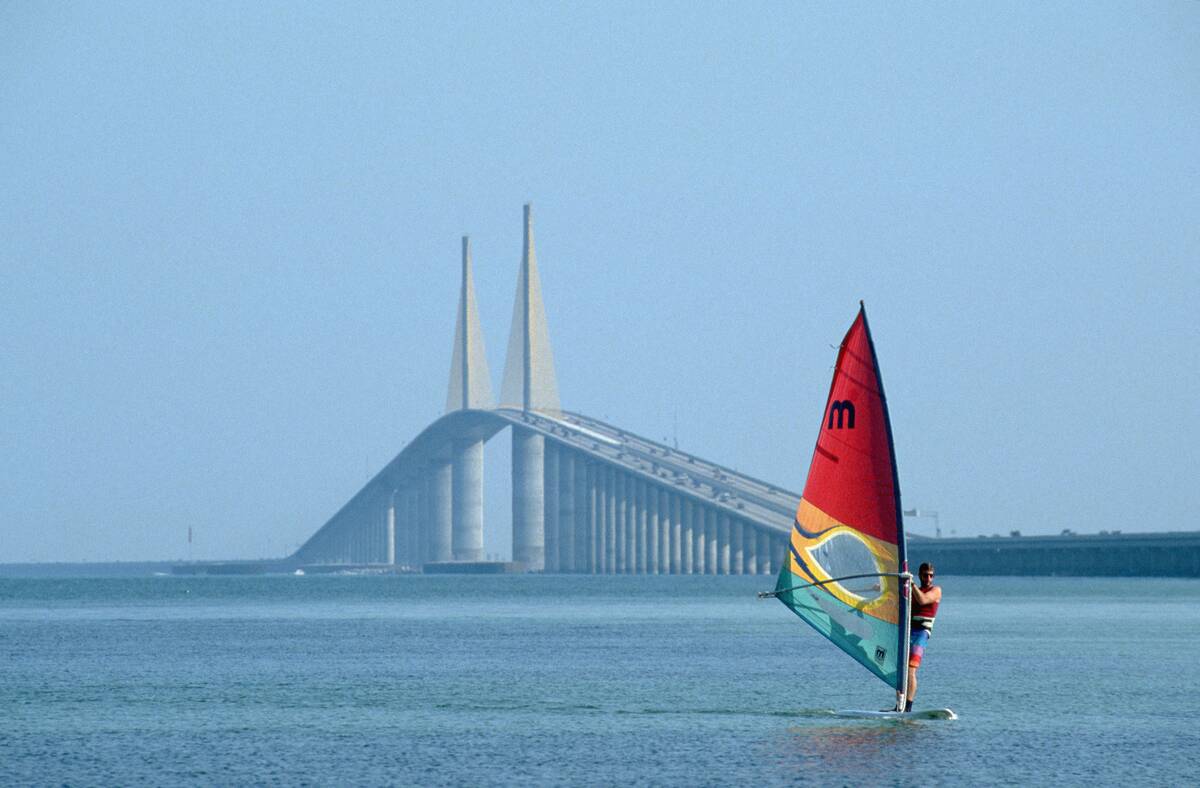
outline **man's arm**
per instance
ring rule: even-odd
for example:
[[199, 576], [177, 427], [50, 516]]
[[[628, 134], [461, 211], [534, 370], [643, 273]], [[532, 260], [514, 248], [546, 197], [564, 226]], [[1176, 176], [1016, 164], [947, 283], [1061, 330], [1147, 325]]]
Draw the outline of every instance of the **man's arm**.
[[924, 591], [918, 586], [914, 585], [912, 588], [914, 600], [920, 604], [929, 604], [941, 601], [942, 590], [939, 586], [935, 586], [928, 591]]

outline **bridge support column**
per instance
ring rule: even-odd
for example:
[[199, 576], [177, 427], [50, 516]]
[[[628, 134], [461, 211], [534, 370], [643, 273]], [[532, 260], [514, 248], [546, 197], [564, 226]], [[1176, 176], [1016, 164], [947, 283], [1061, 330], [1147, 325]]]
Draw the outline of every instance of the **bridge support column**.
[[660, 538], [659, 511], [659, 492], [657, 486], [647, 481], [646, 485], [647, 541], [646, 572], [655, 575], [659, 574], [660, 568], [659, 552]]
[[686, 575], [691, 575], [696, 569], [695, 563], [696, 559], [696, 504], [689, 498], [683, 498], [683, 511], [679, 522], [683, 524], [683, 546], [680, 550], [683, 560], [682, 572]]
[[671, 496], [668, 490], [660, 488], [659, 493], [659, 566], [660, 574], [670, 574], [673, 566], [671, 558], [672, 554]]
[[380, 505], [380, 502], [373, 501], [368, 504], [367, 509], [371, 515], [368, 519], [364, 545], [365, 551], [365, 558], [364, 563], [370, 564], [377, 563], [382, 563], [382, 555], [386, 549], [381, 545], [386, 529], [385, 506]]
[[760, 530], [758, 534], [758, 544], [757, 548], [759, 568], [759, 574], [768, 575], [772, 573], [772, 565], [770, 543], [770, 535], [765, 531]]
[[626, 474], [625, 479], [623, 510], [625, 514], [625, 573], [632, 575], [637, 573], [637, 519], [636, 492], [637, 480], [634, 476]]
[[718, 548], [718, 573], [722, 575], [727, 575], [731, 574], [730, 558], [730, 527], [729, 516], [723, 512], [718, 514], [718, 534], [717, 538]]
[[556, 572], [575, 572], [574, 540], [575, 528], [575, 500], [574, 457], [572, 452], [564, 446], [558, 448], [558, 500], [559, 506], [557, 535], [558, 560]]
[[575, 506], [574, 549], [574, 570], [578, 573], [589, 573], [590, 530], [591, 504], [587, 473], [588, 462], [585, 456], [576, 454], [573, 458], [574, 500]]
[[386, 528], [387, 532], [386, 563], [390, 565], [396, 565], [396, 505], [395, 498], [398, 491], [393, 490], [389, 499], [389, 504], [386, 511]]
[[587, 571], [592, 574], [600, 574], [603, 570], [602, 562], [603, 548], [603, 504], [601, 486], [601, 468], [595, 462], [588, 462], [586, 475], [587, 481], [587, 492], [589, 503], [587, 544], [588, 552]]
[[372, 525], [372, 539], [370, 563], [386, 564], [388, 550], [387, 539], [388, 501], [382, 494], [378, 503], [372, 507], [376, 513]]
[[615, 472], [612, 467], [606, 466], [604, 472], [603, 495], [605, 504], [604, 508], [605, 562], [605, 574], [616, 574], [616, 516], [615, 493]]
[[693, 553], [693, 573], [698, 574], [706, 574], [707, 543], [707, 535], [705, 523], [705, 513], [703, 505], [693, 502], [692, 513]]
[[626, 520], [625, 497], [625, 489], [626, 475], [618, 470], [613, 473], [613, 486], [612, 499], [614, 507], [614, 574], [624, 574], [626, 570], [626, 563], [627, 559], [625, 533]]
[[453, 559], [453, 469], [450, 461], [438, 460], [431, 467], [428, 479], [429, 516], [426, 560], [437, 562], [449, 561]]
[[757, 553], [757, 529], [748, 524], [744, 524], [744, 550], [745, 574], [758, 574], [759, 567]]
[[630, 474], [621, 474], [621, 485], [619, 495], [619, 507], [618, 511], [622, 524], [621, 532], [622, 558], [620, 565], [621, 574], [634, 574], [636, 570], [635, 540], [634, 536], [636, 531], [634, 510], [635, 480]]
[[672, 494], [670, 498], [670, 539], [671, 545], [670, 562], [671, 574], [679, 575], [683, 572], [682, 549], [682, 501], [678, 495]]
[[378, 501], [373, 503], [371, 507], [374, 515], [371, 524], [371, 538], [369, 563], [382, 564], [386, 561], [387, 545], [387, 499], [380, 494]]
[[422, 506], [425, 489], [424, 479], [418, 478], [408, 484], [406, 498], [407, 521], [405, 525], [405, 536], [404, 543], [406, 547], [405, 553], [406, 557], [405, 563], [410, 566], [420, 566], [420, 533], [423, 526]]
[[647, 574], [648, 523], [647, 502], [647, 483], [642, 479], [636, 480], [635, 497], [636, 525], [636, 560], [635, 571], [641, 575]]
[[428, 547], [428, 536], [430, 529], [430, 512], [429, 493], [430, 485], [429, 474], [421, 473], [416, 477], [417, 497], [418, 503], [416, 513], [419, 522], [418, 526], [409, 537], [410, 549], [406, 562], [410, 568], [419, 568], [426, 559]]
[[731, 573], [735, 575], [740, 575], [744, 573], [744, 528], [742, 522], [739, 520], [731, 518], [730, 525], [731, 567]]
[[452, 511], [453, 524], [452, 533], [452, 549], [454, 561], [480, 561], [484, 559], [482, 530], [483, 526], [483, 441], [463, 441], [456, 444], [454, 449]]
[[409, 549], [407, 563], [411, 567], [419, 567], [425, 559], [426, 541], [426, 533], [429, 527], [428, 485], [424, 476], [419, 476], [415, 481], [414, 503], [412, 528], [408, 536]]
[[543, 519], [544, 549], [543, 572], [558, 572], [560, 560], [559, 529], [559, 497], [560, 493], [559, 482], [559, 448], [554, 441], [544, 441], [544, 500]]
[[716, 512], [706, 506], [704, 510], [704, 549], [704, 575], [716, 575]]
[[544, 439], [540, 434], [514, 426], [512, 433], [512, 560], [522, 564], [527, 571], [542, 571], [544, 564]]

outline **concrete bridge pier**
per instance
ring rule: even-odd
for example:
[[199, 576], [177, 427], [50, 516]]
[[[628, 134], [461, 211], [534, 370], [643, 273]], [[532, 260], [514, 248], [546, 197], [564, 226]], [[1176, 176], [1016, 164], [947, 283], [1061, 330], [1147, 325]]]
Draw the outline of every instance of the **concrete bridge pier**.
[[670, 499], [670, 542], [671, 546], [670, 561], [670, 573], [677, 575], [683, 572], [682, 552], [682, 502], [678, 496], [671, 494]]
[[683, 566], [679, 568], [686, 576], [695, 571], [696, 549], [696, 506], [689, 497], [682, 500], [682, 509], [680, 515], [680, 525], [682, 525], [683, 543], [679, 550], [683, 560]]
[[514, 427], [512, 434], [512, 552], [513, 561], [523, 564], [528, 571], [542, 571], [544, 563], [544, 478], [545, 456], [544, 438], [534, 431]]
[[424, 477], [420, 476], [412, 481], [411, 508], [412, 522], [408, 537], [409, 548], [406, 563], [410, 566], [419, 566], [425, 562], [425, 533], [428, 521], [425, 515], [427, 508], [427, 495], [428, 485]]
[[705, 511], [703, 506], [694, 502], [692, 515], [693, 549], [693, 574], [706, 574], [707, 542], [707, 536], [705, 524]]
[[458, 441], [454, 447], [452, 482], [453, 489], [452, 502], [452, 547], [453, 559], [457, 561], [480, 561], [484, 560], [483, 540], [483, 442], [479, 440]]
[[428, 484], [427, 547], [424, 560], [441, 562], [453, 560], [453, 468], [450, 460], [436, 460], [431, 466], [427, 479]]
[[626, 473], [625, 478], [625, 575], [637, 575], [637, 480], [632, 476]]
[[386, 550], [386, 499], [378, 500], [383, 496], [377, 496], [377, 500], [373, 501], [369, 508], [371, 516], [368, 522], [367, 539], [367, 563], [382, 563]]
[[544, 444], [544, 464], [543, 555], [543, 572], [558, 572], [560, 559], [559, 530], [559, 449], [554, 441], [546, 440]]
[[658, 492], [659, 538], [659, 574], [670, 574], [672, 570], [672, 536], [671, 513], [671, 496], [667, 490], [661, 488]]
[[635, 570], [639, 575], [647, 575], [648, 555], [648, 537], [647, 486], [645, 480], [638, 480], [636, 484], [635, 499], [635, 506], [637, 519], [636, 526], [636, 546], [637, 558]]
[[717, 558], [719, 574], [728, 575], [732, 573], [731, 569], [730, 548], [730, 519], [728, 515], [721, 512], [718, 516], [718, 554]]
[[741, 521], [736, 519], [731, 519], [730, 524], [731, 570], [731, 574], [740, 575], [744, 573], [745, 562], [744, 561], [744, 542], [743, 525]]
[[716, 510], [706, 509], [704, 513], [704, 546], [706, 546], [706, 553], [704, 553], [704, 575], [716, 575]]
[[574, 499], [575, 509], [574, 540], [574, 572], [583, 573], [589, 572], [590, 528], [590, 496], [587, 477], [587, 458], [582, 456], [575, 456], [573, 460]]
[[594, 492], [596, 508], [593, 526], [594, 533], [596, 574], [604, 574], [607, 570], [607, 554], [606, 549], [607, 530], [606, 519], [607, 505], [605, 487], [605, 481], [606, 475], [604, 466], [599, 464], [592, 464], [592, 485]]
[[564, 447], [559, 446], [557, 451], [558, 461], [557, 480], [558, 512], [556, 532], [557, 562], [555, 572], [570, 572], [575, 570], [574, 544], [575, 522], [575, 505], [574, 460], [573, 453]]
[[387, 537], [386, 556], [385, 560], [388, 565], [396, 565], [396, 536], [397, 532], [396, 513], [396, 502], [395, 500], [398, 490], [393, 489], [389, 500], [389, 504], [386, 511], [386, 523]]
[[596, 462], [588, 462], [587, 482], [589, 501], [588, 530], [589, 564], [589, 572], [593, 574], [599, 574], [603, 572], [603, 541], [604, 533], [603, 510], [602, 469]]
[[613, 481], [613, 500], [617, 505], [617, 575], [629, 575], [629, 477], [617, 470], [616, 477]]
[[645, 491], [647, 542], [646, 571], [649, 574], [657, 575], [660, 571], [660, 561], [659, 557], [660, 545], [659, 500], [658, 490], [655, 486], [647, 484]]
[[603, 477], [604, 519], [605, 574], [615, 574], [617, 570], [616, 561], [617, 557], [616, 546], [616, 514], [615, 473], [612, 467], [605, 465]]
[[744, 548], [745, 574], [758, 574], [759, 564], [758, 566], [757, 545], [758, 543], [756, 529], [748, 524], [744, 525]]
[[376, 515], [373, 520], [371, 534], [369, 563], [385, 564], [387, 553], [387, 502], [384, 496], [380, 494], [380, 500], [375, 506]]
[[407, 516], [406, 517], [404, 563], [409, 566], [417, 566], [423, 563], [421, 556], [421, 531], [423, 526], [422, 507], [422, 502], [425, 486], [424, 480], [418, 477], [407, 482], [405, 499]]

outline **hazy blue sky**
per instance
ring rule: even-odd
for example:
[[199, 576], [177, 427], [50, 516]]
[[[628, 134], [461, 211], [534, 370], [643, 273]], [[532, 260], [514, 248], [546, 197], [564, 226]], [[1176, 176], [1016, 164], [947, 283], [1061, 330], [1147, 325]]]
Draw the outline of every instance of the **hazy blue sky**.
[[[473, 237], [477, 290], [495, 391], [499, 384], [520, 254], [522, 202], [532, 201], [543, 286], [563, 405], [657, 439], [677, 434], [680, 447], [798, 491], [807, 471], [837, 344], [865, 298], [890, 401], [905, 505], [939, 510], [943, 530], [976, 533], [1199, 529], [1200, 323], [1200, 4], [1189, 3], [800, 6], [796, 4], [356, 4], [8, 3], [0, 16], [0, 561], [180, 558], [191, 525], [196, 558], [276, 556], [297, 546], [443, 409], [454, 327], [461, 233]], [[486, 541], [489, 552], [509, 552], [508, 439], [488, 444]]]

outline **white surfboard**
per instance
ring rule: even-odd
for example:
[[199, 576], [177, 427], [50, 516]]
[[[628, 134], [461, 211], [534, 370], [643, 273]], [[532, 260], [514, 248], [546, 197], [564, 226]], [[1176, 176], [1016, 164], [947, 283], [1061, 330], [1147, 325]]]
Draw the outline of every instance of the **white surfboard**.
[[956, 713], [949, 709], [942, 709], [917, 710], [910, 712], [853, 710], [837, 710], [832, 713], [836, 716], [841, 717], [869, 719], [896, 720], [958, 720]]

